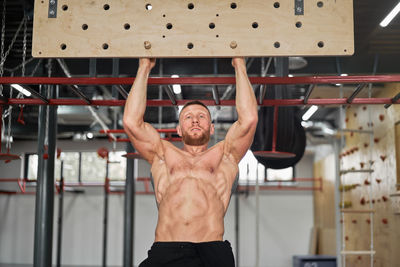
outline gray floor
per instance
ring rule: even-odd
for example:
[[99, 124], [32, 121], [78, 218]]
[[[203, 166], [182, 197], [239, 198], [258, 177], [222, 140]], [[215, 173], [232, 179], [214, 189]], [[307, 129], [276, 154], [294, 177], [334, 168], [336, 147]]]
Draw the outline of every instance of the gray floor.
[[[0, 267], [31, 267], [34, 265], [28, 264], [14, 264], [0, 263]], [[97, 266], [81, 265], [62, 265], [62, 267], [99, 267], [101, 266]], [[107, 265], [107, 267], [121, 267], [119, 266], [113, 266]], [[55, 266], [54, 264], [53, 266]]]

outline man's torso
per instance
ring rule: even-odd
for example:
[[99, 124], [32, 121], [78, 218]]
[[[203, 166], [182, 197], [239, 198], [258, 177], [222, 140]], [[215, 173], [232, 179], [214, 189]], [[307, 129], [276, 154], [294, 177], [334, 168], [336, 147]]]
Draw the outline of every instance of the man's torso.
[[196, 155], [191, 154], [175, 147], [171, 143], [163, 141], [163, 155], [155, 157], [152, 166], [156, 198], [159, 208], [158, 222], [155, 241], [179, 241], [202, 242], [222, 240], [224, 229], [224, 223], [223, 219], [229, 203], [232, 185], [238, 170], [237, 164], [223, 154], [223, 141], [207, 150]]

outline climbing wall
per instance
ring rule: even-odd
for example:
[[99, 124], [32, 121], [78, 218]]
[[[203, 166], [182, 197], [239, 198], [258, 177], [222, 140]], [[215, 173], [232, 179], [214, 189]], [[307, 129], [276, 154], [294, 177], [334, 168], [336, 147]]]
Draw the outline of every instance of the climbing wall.
[[163, 1], [155, 0], [35, 0], [32, 56], [37, 57], [218, 57], [247, 56], [339, 55], [352, 55], [354, 51], [353, 0], [227, 0], [194, 0], [190, 1], [176, 0]]
[[[399, 209], [398, 197], [393, 195], [396, 191], [396, 170], [395, 127], [396, 122], [400, 121], [400, 106], [395, 105], [386, 110], [382, 105], [370, 105], [368, 106], [351, 106], [346, 111], [346, 128], [360, 130], [373, 130], [372, 143], [369, 134], [353, 132], [346, 133], [345, 141], [346, 145], [342, 152], [343, 169], [365, 170], [370, 169], [374, 170], [370, 177], [367, 173], [349, 173], [345, 175], [345, 181], [342, 185], [344, 190], [344, 200], [349, 210], [369, 210], [371, 202], [374, 214], [372, 222], [368, 213], [346, 213], [344, 221], [346, 250], [370, 250], [370, 224], [373, 223], [373, 240], [375, 253], [374, 266], [379, 267], [396, 266], [400, 260], [398, 250], [400, 246], [400, 214], [397, 213]], [[346, 260], [347, 266], [370, 266], [370, 255], [347, 255]], [[378, 92], [374, 97], [392, 97], [400, 92], [400, 84], [388, 84], [383, 88], [378, 88]], [[371, 123], [368, 117], [371, 112]], [[372, 188], [372, 198], [369, 192]]]

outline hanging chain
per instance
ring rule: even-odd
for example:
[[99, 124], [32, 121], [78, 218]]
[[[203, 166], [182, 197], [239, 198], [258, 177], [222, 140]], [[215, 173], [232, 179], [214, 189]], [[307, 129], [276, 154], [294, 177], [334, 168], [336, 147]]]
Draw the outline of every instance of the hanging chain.
[[[5, 22], [6, 4], [6, 0], [3, 0], [2, 16], [2, 20], [1, 37], [1, 58], [1, 62], [3, 62], [4, 56], [4, 50], [5, 32]], [[0, 77], [3, 77], [4, 67], [3, 69], [3, 64], [0, 64]], [[0, 84], [0, 96], [3, 96], [3, 86], [4, 85]]]
[[[27, 44], [26, 46], [27, 40], [27, 20], [25, 15], [24, 14], [23, 24], [24, 28], [23, 33], [23, 46], [22, 61], [22, 65], [21, 76], [24, 77], [25, 77], [25, 70], [26, 60], [26, 56]], [[16, 98], [23, 98], [23, 93], [21, 92], [20, 91]], [[20, 107], [23, 107], [23, 105], [20, 105]]]
[[[8, 112], [8, 127], [7, 132], [6, 145], [7, 153], [9, 153], [11, 146], [11, 128], [12, 110], [12, 105], [9, 105]], [[13, 91], [13, 87], [10, 87], [10, 98], [12, 98]]]
[[24, 24], [23, 41], [23, 47], [22, 64], [22, 77], [26, 76], [25, 75], [26, 56], [27, 46], [27, 20], [25, 15], [24, 17]]
[[4, 54], [4, 55], [1, 60], [0, 65], [0, 70], [4, 69], [3, 68], [4, 63], [12, 48], [21, 29], [24, 23], [24, 21], [26, 18], [25, 16], [20, 23], [16, 32], [7, 50]]
[[[50, 106], [48, 104], [46, 107], [46, 124], [45, 129], [46, 129], [45, 133], [45, 137], [44, 144], [46, 147], [48, 144], [48, 140], [49, 116], [49, 111]], [[52, 71], [52, 58], [48, 59], [47, 67], [48, 71], [48, 77], [51, 77]], [[47, 98], [49, 99], [51, 98], [51, 94], [50, 89], [51, 89], [51, 85], [47, 85]]]

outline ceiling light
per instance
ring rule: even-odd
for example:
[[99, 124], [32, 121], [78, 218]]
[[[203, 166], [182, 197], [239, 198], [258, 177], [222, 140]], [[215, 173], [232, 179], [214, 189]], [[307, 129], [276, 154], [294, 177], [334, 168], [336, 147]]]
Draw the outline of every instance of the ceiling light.
[[31, 93], [20, 85], [18, 84], [11, 84], [11, 88], [12, 87], [17, 90], [23, 94], [28, 97], [31, 96]]
[[[173, 92], [176, 94], [181, 94], [181, 85], [177, 84], [173, 84], [172, 86], [173, 88]], [[179, 78], [179, 75], [173, 74], [175, 75], [171, 75], [171, 78]]]
[[86, 135], [88, 139], [92, 139], [94, 136], [92, 132], [88, 132]]
[[304, 114], [302, 117], [302, 120], [306, 121], [309, 120], [312, 115], [318, 110], [318, 106], [314, 105], [312, 105]]
[[394, 8], [385, 18], [380, 24], [381, 27], [386, 27], [393, 19], [399, 12], [400, 10], [400, 1]]

